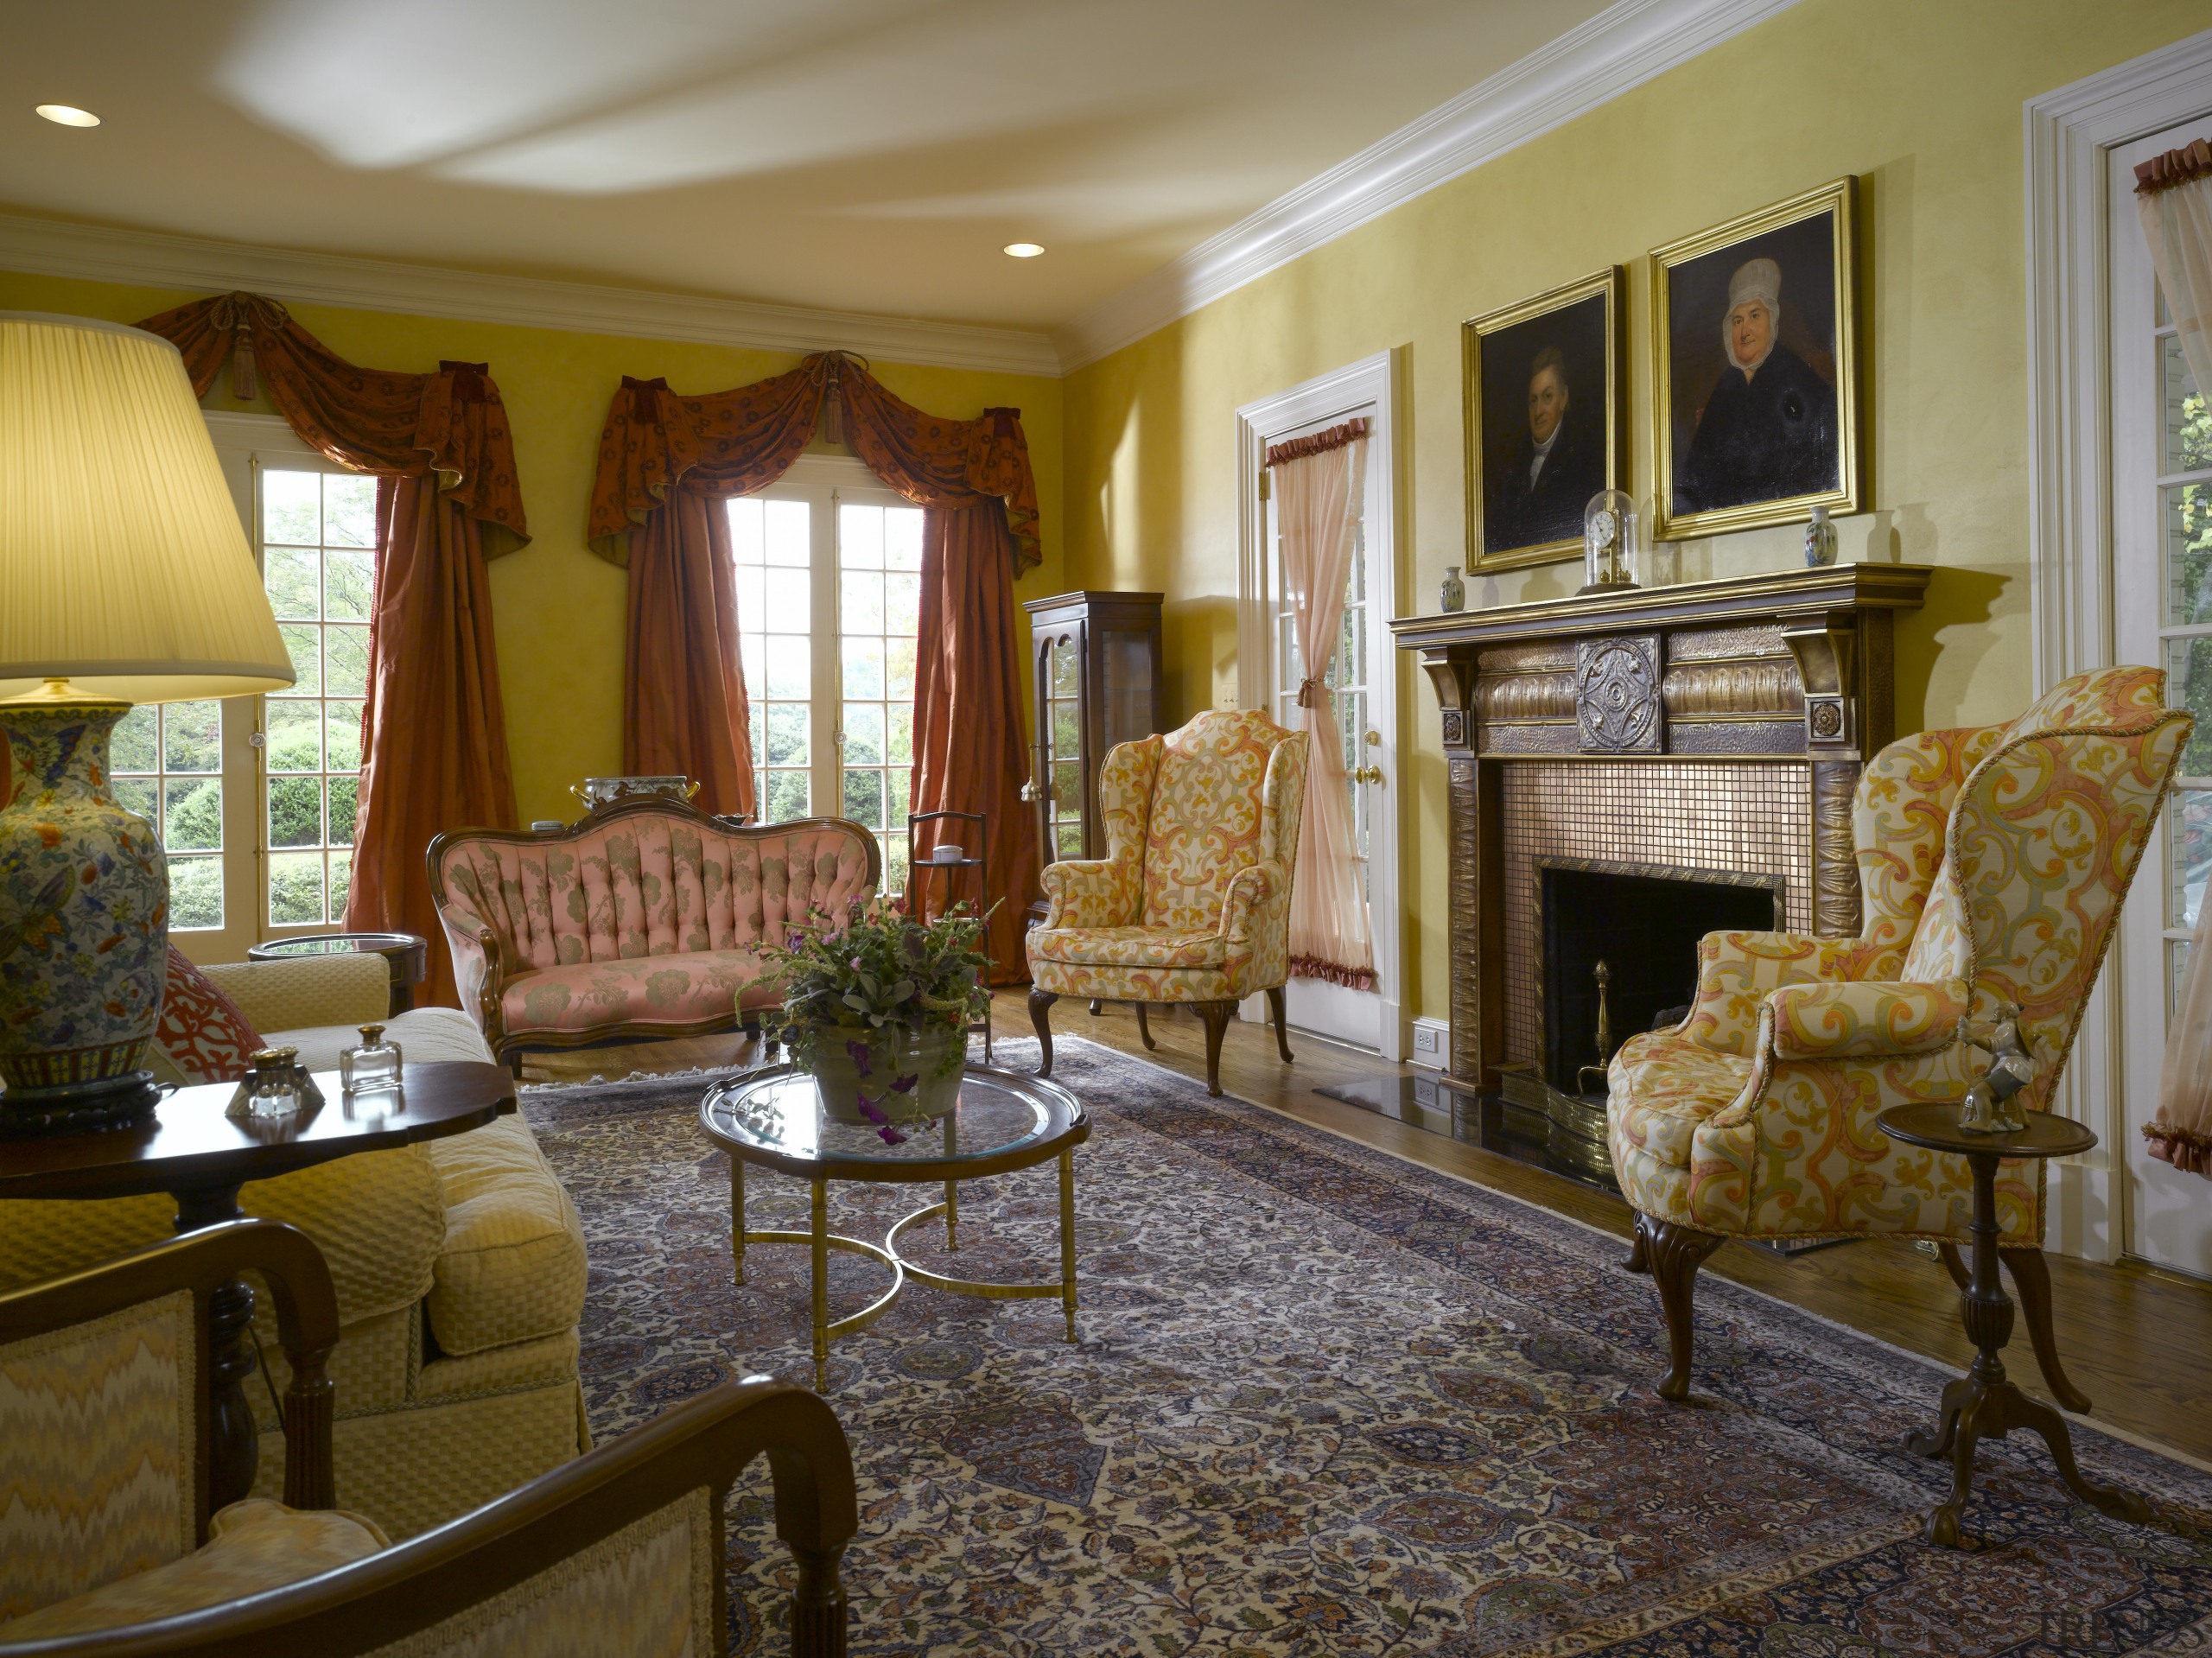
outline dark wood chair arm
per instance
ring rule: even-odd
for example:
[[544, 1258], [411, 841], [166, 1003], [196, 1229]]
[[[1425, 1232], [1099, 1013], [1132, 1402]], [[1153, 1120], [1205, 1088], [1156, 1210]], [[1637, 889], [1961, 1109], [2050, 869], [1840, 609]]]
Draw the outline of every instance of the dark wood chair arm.
[[283, 1405], [286, 1448], [285, 1501], [295, 1508], [327, 1508], [334, 1504], [331, 1431], [334, 1390], [325, 1367], [340, 1331], [333, 1280], [322, 1254], [303, 1231], [270, 1219], [228, 1221], [156, 1242], [123, 1256], [0, 1295], [0, 1344], [86, 1322], [185, 1289], [194, 1293], [199, 1353], [198, 1454], [194, 1472], [196, 1528], [204, 1537], [207, 1518], [208, 1300], [215, 1288], [249, 1269], [260, 1273], [270, 1289], [291, 1378]]
[[[270, 1592], [128, 1629], [0, 1648], [0, 1658], [100, 1655], [100, 1658], [188, 1654], [210, 1658], [296, 1651], [340, 1658], [388, 1644], [485, 1602], [704, 1485], [711, 1492], [711, 1522], [720, 1538], [726, 1493], [753, 1458], [766, 1452], [772, 1470], [779, 1534], [793, 1550], [798, 1567], [791, 1619], [794, 1658], [845, 1658], [846, 1602], [839, 1572], [842, 1551], [857, 1528], [856, 1496], [849, 1447], [833, 1411], [814, 1393], [758, 1376], [714, 1388], [483, 1508], [383, 1553]], [[714, 1629], [728, 1628], [721, 1547], [715, 1547]]]

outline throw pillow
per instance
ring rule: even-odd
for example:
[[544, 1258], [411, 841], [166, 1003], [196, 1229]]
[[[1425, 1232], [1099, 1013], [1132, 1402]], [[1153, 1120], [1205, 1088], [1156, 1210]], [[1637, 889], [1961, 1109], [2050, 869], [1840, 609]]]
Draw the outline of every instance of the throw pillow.
[[245, 1013], [173, 945], [169, 947], [163, 1004], [154, 1044], [190, 1084], [235, 1081], [244, 1077], [254, 1051], [265, 1045]]

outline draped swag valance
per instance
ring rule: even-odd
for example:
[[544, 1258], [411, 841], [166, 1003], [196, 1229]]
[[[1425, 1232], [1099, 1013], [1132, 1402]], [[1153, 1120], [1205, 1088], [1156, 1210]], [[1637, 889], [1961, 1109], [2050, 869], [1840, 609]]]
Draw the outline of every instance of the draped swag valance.
[[196, 393], [204, 397], [229, 355], [238, 395], [251, 397], [257, 372], [292, 431], [329, 461], [377, 479], [378, 564], [372, 601], [358, 804], [349, 834], [334, 800], [329, 842], [353, 847], [344, 923], [349, 929], [411, 931], [432, 941], [425, 1001], [454, 1001], [451, 964], [428, 884], [423, 850], [439, 831], [467, 823], [512, 828], [517, 816], [497, 665], [486, 561], [524, 545], [529, 537], [507, 419], [487, 365], [447, 361], [428, 374], [366, 369], [340, 359], [268, 297], [234, 292], [179, 307], [138, 324], [179, 346]]
[[1037, 492], [1018, 410], [993, 407], [974, 421], [935, 417], [902, 401], [880, 384], [860, 360], [841, 352], [810, 355], [795, 370], [734, 390], [696, 396], [677, 395], [664, 381], [625, 378], [614, 396], [602, 436], [587, 532], [593, 549], [617, 565], [628, 565], [633, 535], [678, 485], [716, 497], [746, 494], [773, 483], [804, 454], [829, 407], [860, 459], [883, 481], [918, 505], [948, 508], [984, 496], [1003, 501], [1018, 574], [1039, 562]]
[[365, 369], [344, 361], [291, 318], [280, 302], [241, 291], [191, 303], [147, 319], [137, 326], [171, 340], [182, 353], [196, 395], [206, 396], [226, 357], [233, 354], [238, 395], [251, 398], [257, 370], [281, 415], [301, 438], [337, 464], [381, 478], [435, 475], [440, 492], [485, 527], [484, 557], [497, 557], [530, 540], [504, 406], [486, 365], [446, 361], [432, 374]]

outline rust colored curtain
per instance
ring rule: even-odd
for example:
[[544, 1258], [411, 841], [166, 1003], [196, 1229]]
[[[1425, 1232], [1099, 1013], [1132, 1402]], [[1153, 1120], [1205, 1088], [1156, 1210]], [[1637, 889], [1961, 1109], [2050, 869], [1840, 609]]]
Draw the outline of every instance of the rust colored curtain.
[[429, 977], [419, 1001], [455, 1003], [450, 961], [429, 891], [424, 853], [436, 832], [468, 825], [513, 828], [517, 818], [495, 652], [486, 563], [529, 540], [504, 406], [486, 365], [443, 362], [434, 374], [365, 370], [339, 359], [269, 299], [234, 293], [176, 308], [138, 324], [177, 343], [198, 393], [204, 395], [228, 355], [238, 395], [251, 396], [257, 373], [294, 431], [330, 460], [378, 478], [380, 552], [374, 598], [353, 874], [344, 924], [350, 930], [404, 930], [430, 940]]
[[925, 508], [910, 810], [974, 810], [987, 814], [991, 898], [1000, 902], [988, 931], [995, 984], [1027, 980], [1023, 912], [1039, 886], [1040, 859], [1035, 816], [1018, 798], [1027, 772], [1021, 709], [1025, 679], [1013, 584], [1014, 547], [1002, 505], [995, 499], [978, 498], [957, 505]]
[[[1022, 681], [1012, 581], [1039, 558], [1036, 492], [1018, 410], [993, 408], [974, 421], [935, 417], [895, 397], [855, 358], [836, 353], [813, 355], [791, 372], [723, 393], [683, 397], [660, 380], [622, 382], [602, 437], [588, 527], [593, 549], [631, 571], [626, 751], [634, 769], [692, 775], [714, 810], [753, 810], [752, 766], [722, 501], [772, 484], [800, 456], [825, 417], [880, 480], [925, 511], [912, 810], [962, 809], [989, 814], [994, 898], [1004, 899], [992, 938], [1001, 975], [1027, 976], [1020, 916], [1036, 888], [1039, 864], [1034, 822], [1018, 798], [1026, 772], [1021, 730]], [[715, 778], [733, 778], [717, 802]]]

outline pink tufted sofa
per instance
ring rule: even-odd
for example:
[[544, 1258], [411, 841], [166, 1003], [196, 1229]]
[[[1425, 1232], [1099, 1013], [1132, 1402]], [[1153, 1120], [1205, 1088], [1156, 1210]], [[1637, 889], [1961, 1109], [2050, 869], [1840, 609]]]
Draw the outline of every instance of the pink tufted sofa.
[[842, 917], [850, 899], [873, 896], [880, 876], [880, 852], [868, 829], [845, 818], [810, 818], [767, 826], [738, 827], [671, 798], [648, 796], [604, 807], [560, 833], [537, 834], [465, 828], [440, 835], [429, 848], [429, 880], [451, 949], [461, 1000], [496, 1053], [512, 1064], [526, 1047], [572, 1047], [614, 1038], [695, 1035], [735, 1026], [740, 1010], [771, 1006], [779, 999], [757, 954], [761, 943]]

